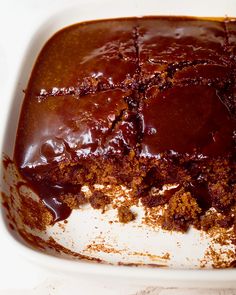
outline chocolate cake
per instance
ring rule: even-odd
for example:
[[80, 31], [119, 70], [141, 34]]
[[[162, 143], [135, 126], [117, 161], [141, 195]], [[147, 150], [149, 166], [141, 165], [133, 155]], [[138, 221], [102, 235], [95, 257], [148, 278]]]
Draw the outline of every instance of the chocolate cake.
[[[122, 186], [128, 189], [133, 199], [146, 208], [164, 208], [160, 224], [166, 230], [186, 231], [190, 225], [205, 230], [216, 224], [223, 227], [230, 227], [236, 223], [236, 189], [235, 166], [236, 120], [236, 21], [232, 19], [222, 19], [216, 20], [181, 17], [146, 17], [95, 21], [77, 24], [66, 28], [57, 33], [46, 43], [39, 56], [35, 65], [26, 91], [17, 134], [14, 159], [21, 174], [25, 180], [39, 196], [53, 216], [53, 222], [66, 219], [73, 208], [77, 208], [88, 202], [95, 209], [105, 210], [111, 202], [111, 196], [104, 191], [96, 188], [97, 184], [104, 187]], [[125, 223], [133, 220], [135, 215], [126, 204], [118, 208], [118, 220]], [[88, 198], [82, 189], [85, 185], [92, 192]]]

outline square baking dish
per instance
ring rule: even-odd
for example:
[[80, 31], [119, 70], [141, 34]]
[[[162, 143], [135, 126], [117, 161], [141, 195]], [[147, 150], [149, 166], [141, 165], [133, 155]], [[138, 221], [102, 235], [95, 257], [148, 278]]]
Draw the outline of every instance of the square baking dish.
[[[1, 136], [1, 141], [3, 157], [1, 185], [5, 198], [12, 196], [9, 210], [2, 209], [2, 215], [5, 226], [4, 234], [9, 236], [21, 253], [34, 262], [60, 273], [66, 273], [76, 277], [78, 274], [110, 276], [114, 279], [121, 279], [138, 284], [150, 283], [160, 286], [178, 287], [182, 286], [195, 287], [236, 287], [235, 269], [211, 269], [209, 258], [209, 251], [221, 252], [221, 259], [226, 260], [228, 251], [235, 253], [235, 246], [215, 244], [207, 234], [192, 229], [186, 234], [152, 229], [142, 224], [142, 212], [136, 208], [139, 217], [134, 223], [125, 225], [108, 221], [116, 219], [115, 213], [111, 210], [103, 214], [87, 207], [79, 211], [74, 210], [66, 223], [60, 222], [44, 231], [32, 230], [25, 225], [19, 214], [20, 195], [28, 196], [37, 201], [38, 197], [24, 186], [19, 187], [16, 185], [21, 179], [11, 160], [13, 155], [15, 140], [21, 106], [24, 96], [23, 91], [26, 87], [36, 58], [46, 41], [57, 31], [72, 24], [85, 21], [121, 17], [157, 15], [180, 15], [213, 17], [236, 16], [236, 5], [233, 1], [207, 1], [207, 7], [204, 1], [154, 1], [118, 1], [120, 2], [102, 1], [79, 1], [74, 6], [61, 1], [55, 12], [51, 7], [35, 24], [32, 19], [32, 35], [22, 37], [22, 55], [15, 59], [14, 63], [16, 74], [12, 82], [7, 85], [9, 96], [4, 98], [0, 116], [3, 120], [1, 134], [5, 133], [5, 137]], [[38, 249], [33, 248], [35, 237], [39, 238]], [[23, 232], [28, 232], [27, 241], [21, 237]], [[88, 259], [99, 259], [103, 263], [97, 263]], [[17, 229], [11, 221], [12, 216], [17, 224]], [[19, 229], [21, 231], [21, 235], [17, 234]], [[50, 244], [43, 242], [51, 240]], [[9, 222], [9, 212], [11, 217]]]

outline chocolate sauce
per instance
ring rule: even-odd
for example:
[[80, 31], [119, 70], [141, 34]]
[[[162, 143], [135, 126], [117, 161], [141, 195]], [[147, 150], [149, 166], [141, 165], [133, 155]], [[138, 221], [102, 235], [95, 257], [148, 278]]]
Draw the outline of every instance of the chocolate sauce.
[[[71, 213], [71, 210], [66, 203], [65, 203], [59, 198], [64, 194], [66, 194], [66, 189], [64, 186], [56, 185], [49, 185], [46, 183], [41, 183], [37, 184], [34, 182], [33, 190], [34, 189], [38, 193], [40, 198], [42, 199], [44, 203], [51, 212], [53, 214], [53, 218], [54, 222], [55, 222], [67, 219]], [[70, 192], [74, 190], [70, 186], [69, 190]], [[80, 191], [80, 187], [79, 186], [78, 191]]]
[[70, 214], [71, 213], [71, 209], [64, 203], [60, 200], [61, 196], [67, 194], [68, 192], [73, 193], [80, 191], [81, 186], [75, 186], [71, 185], [69, 186], [65, 185], [61, 186], [62, 185], [53, 184], [42, 182], [38, 182], [34, 180], [28, 180], [30, 181], [26, 182], [19, 181], [16, 186], [17, 192], [18, 190], [19, 195], [21, 195], [20, 189], [22, 186], [26, 186], [31, 189], [36, 193], [37, 193], [42, 200], [43, 202], [51, 212], [52, 213], [54, 222], [66, 219]]

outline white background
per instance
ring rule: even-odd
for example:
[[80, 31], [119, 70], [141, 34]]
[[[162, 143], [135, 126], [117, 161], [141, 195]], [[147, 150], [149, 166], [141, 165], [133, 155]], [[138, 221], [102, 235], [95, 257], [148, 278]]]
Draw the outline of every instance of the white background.
[[[229, 295], [236, 294], [236, 290], [206, 290], [160, 289], [153, 286], [145, 286], [141, 289], [134, 286], [124, 285], [123, 287], [122, 282], [110, 283], [109, 278], [95, 282], [91, 279], [78, 278], [72, 280], [71, 278], [55, 275], [49, 271], [25, 260], [5, 234], [1, 235], [3, 225], [1, 220], [0, 225], [0, 294], [8, 295], [13, 294], [21, 295], [36, 294], [60, 295], [67, 293], [71, 295], [76, 294], [101, 294], [105, 295], [109, 294], [140, 295], [176, 295], [181, 294], [185, 295], [210, 294], [222, 294]], [[8, 1], [0, 0], [0, 102], [10, 97], [12, 89], [9, 86], [15, 78], [16, 73], [13, 67], [25, 49], [25, 45], [21, 41], [25, 35], [31, 35], [33, 28], [32, 24], [39, 23], [42, 15], [46, 15], [53, 9], [54, 11], [78, 1], [54, 0], [23, 0], [19, 1], [7, 0]], [[4, 123], [4, 109], [0, 110], [0, 118]], [[0, 138], [3, 137], [3, 128], [0, 128]], [[192, 1], [178, 1], [188, 5]], [[207, 5], [208, 1], [200, 1], [199, 3]], [[91, 0], [85, 2], [92, 2]]]

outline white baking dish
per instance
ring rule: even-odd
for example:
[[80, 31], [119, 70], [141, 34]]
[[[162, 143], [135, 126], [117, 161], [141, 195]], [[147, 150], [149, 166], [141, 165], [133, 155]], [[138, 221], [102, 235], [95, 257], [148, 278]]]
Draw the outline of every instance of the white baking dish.
[[[210, 240], [208, 236], [193, 229], [187, 234], [165, 232], [160, 230], [156, 231], [145, 226], [141, 226], [141, 217], [134, 223], [126, 225], [116, 223], [110, 224], [108, 220], [116, 220], [115, 212], [109, 211], [104, 214], [86, 207], [83, 211], [73, 211], [68, 223], [62, 227], [57, 224], [43, 233], [34, 233], [47, 240], [51, 235], [60, 244], [73, 251], [92, 257], [100, 258], [109, 263], [114, 264], [118, 262], [126, 263], [166, 265], [168, 267], [143, 267], [119, 266], [103, 264], [97, 264], [78, 260], [74, 261], [65, 255], [59, 255], [48, 249], [47, 255], [32, 249], [18, 236], [16, 231], [11, 231], [4, 213], [3, 218], [6, 227], [4, 233], [10, 237], [22, 254], [34, 262], [53, 269], [58, 272], [64, 272], [73, 276], [84, 274], [96, 274], [102, 276], [110, 276], [114, 279], [120, 279], [137, 284], [154, 284], [159, 286], [218, 287], [236, 287], [235, 269], [216, 270], [208, 269], [199, 269], [209, 245]], [[12, 77], [6, 87], [6, 96], [2, 101], [0, 117], [4, 119], [1, 128], [1, 145], [3, 144], [2, 152], [12, 159], [14, 144], [20, 109], [24, 96], [22, 90], [26, 88], [34, 62], [40, 50], [48, 39], [58, 30], [71, 24], [82, 21], [117, 17], [151, 15], [185, 15], [218, 17], [227, 15], [236, 17], [236, 4], [234, 0], [223, 1], [175, 1], [171, 0], [165, 1], [152, 0], [140, 1], [97, 1], [93, 1], [59, 2], [55, 12], [54, 6], [49, 6], [46, 13], [41, 12], [41, 17], [31, 20], [31, 30], [29, 35], [22, 34], [19, 39], [19, 45], [21, 49], [18, 56], [13, 58], [11, 65]], [[18, 176], [14, 172], [7, 170], [7, 178], [2, 179], [2, 190], [9, 194], [9, 185], [13, 183]], [[15, 208], [17, 210], [17, 194], [15, 190], [16, 197]], [[169, 253], [170, 259], [166, 259], [165, 253]], [[98, 251], [99, 245], [106, 245]], [[97, 247], [87, 247], [95, 243]], [[4, 141], [2, 133], [6, 130]], [[233, 246], [232, 251], [236, 251]], [[24, 227], [24, 224], [18, 225]]]

